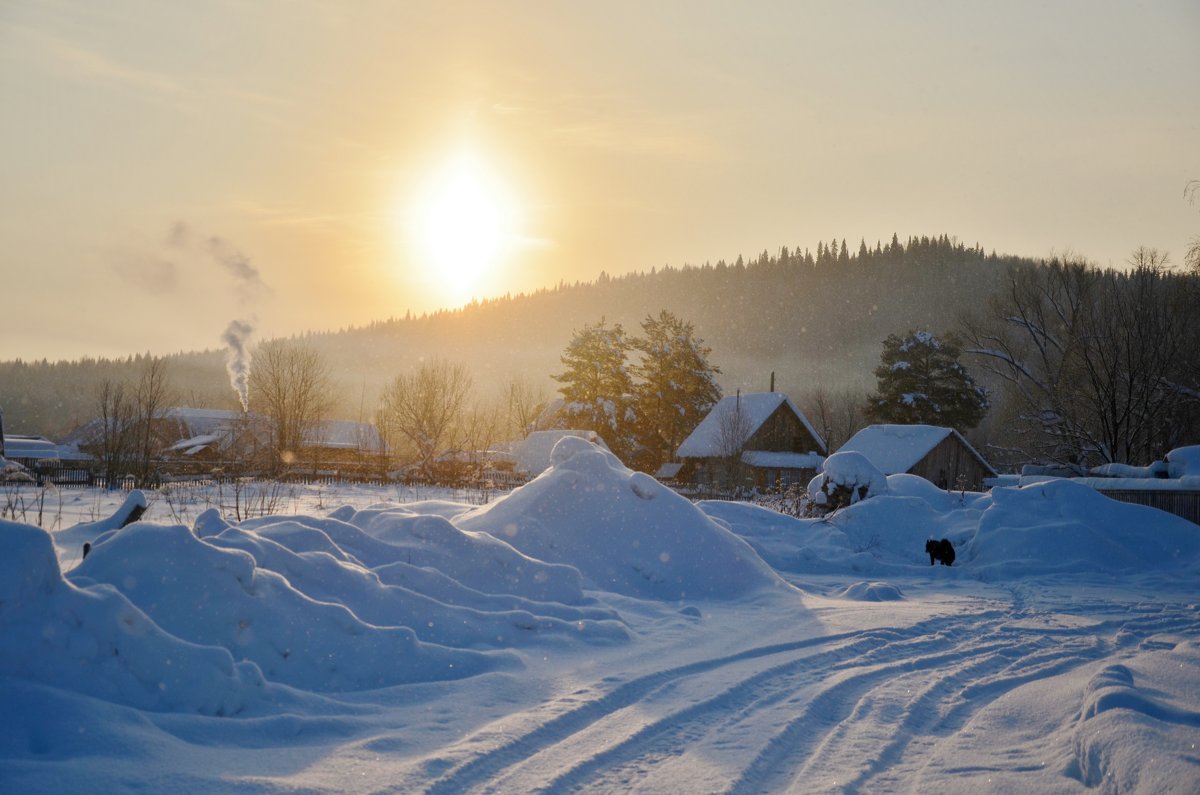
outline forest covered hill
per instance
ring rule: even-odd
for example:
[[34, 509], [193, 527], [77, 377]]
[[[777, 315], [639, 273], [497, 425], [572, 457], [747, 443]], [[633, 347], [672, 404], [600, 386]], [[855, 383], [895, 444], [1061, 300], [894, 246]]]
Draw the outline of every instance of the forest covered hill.
[[[575, 330], [602, 319], [634, 329], [646, 316], [665, 309], [694, 324], [697, 333], [712, 349], [711, 359], [720, 369], [723, 390], [767, 390], [773, 371], [777, 389], [798, 395], [822, 386], [829, 390], [871, 388], [884, 337], [917, 328], [940, 333], [955, 329], [962, 314], [984, 306], [1002, 283], [1010, 266], [1035, 260], [991, 253], [944, 235], [849, 247], [844, 240], [818, 244], [817, 251], [784, 248], [745, 260], [670, 267], [616, 277], [602, 273], [595, 282], [557, 285], [537, 292], [476, 302], [459, 309], [378, 321], [363, 327], [304, 335], [304, 339], [325, 357], [338, 388], [336, 416], [370, 419], [384, 384], [427, 359], [439, 357], [465, 365], [473, 376], [477, 395], [485, 400], [517, 376], [553, 395], [556, 385], [550, 377], [561, 370], [560, 356]], [[7, 432], [43, 434], [55, 439], [95, 415], [96, 392], [103, 379], [135, 381], [145, 356], [136, 354], [121, 360], [89, 359], [67, 362], [0, 361], [0, 404]], [[226, 375], [224, 351], [210, 350], [170, 356], [169, 375], [183, 405], [234, 409], [238, 402]]]

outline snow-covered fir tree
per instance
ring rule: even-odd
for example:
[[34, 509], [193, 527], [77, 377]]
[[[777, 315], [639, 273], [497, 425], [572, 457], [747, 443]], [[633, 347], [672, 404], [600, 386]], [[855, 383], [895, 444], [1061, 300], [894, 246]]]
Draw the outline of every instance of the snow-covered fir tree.
[[903, 424], [927, 424], [951, 427], [961, 432], [974, 427], [981, 421], [989, 406], [987, 393], [958, 361], [962, 347], [953, 334], [940, 338], [926, 331], [910, 331], [903, 337], [891, 334], [884, 340], [880, 366], [876, 367], [877, 391], [868, 397], [866, 412], [869, 419], [876, 422]]

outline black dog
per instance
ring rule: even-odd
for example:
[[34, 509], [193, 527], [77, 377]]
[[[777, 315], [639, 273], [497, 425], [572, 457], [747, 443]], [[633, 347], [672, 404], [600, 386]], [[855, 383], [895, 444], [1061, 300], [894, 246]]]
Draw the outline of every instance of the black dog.
[[955, 560], [956, 554], [952, 544], [948, 539], [935, 540], [930, 539], [926, 541], [925, 550], [930, 557], [930, 566], [934, 565], [935, 561], [939, 561], [944, 565], [951, 566]]

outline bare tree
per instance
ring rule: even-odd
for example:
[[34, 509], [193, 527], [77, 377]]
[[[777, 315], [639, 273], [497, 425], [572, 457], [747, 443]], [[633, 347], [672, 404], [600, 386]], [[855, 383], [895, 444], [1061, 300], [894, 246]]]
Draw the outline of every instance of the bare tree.
[[98, 437], [99, 459], [107, 488], [113, 489], [129, 471], [135, 447], [134, 436], [135, 401], [130, 396], [124, 383], [105, 378], [97, 388], [96, 399], [99, 426]]
[[312, 432], [333, 406], [332, 384], [327, 365], [313, 348], [295, 341], [272, 340], [260, 344], [254, 352], [248, 383], [252, 408], [268, 418], [271, 430], [271, 446], [275, 466], [285, 466], [298, 460], [307, 434]]
[[831, 391], [823, 386], [819, 386], [801, 400], [803, 411], [825, 438], [827, 449], [832, 452], [838, 448], [866, 424], [863, 415], [863, 405], [865, 396], [859, 391], [849, 388]]
[[494, 402], [485, 403], [477, 402], [465, 413], [460, 424], [462, 445], [471, 467], [480, 472], [486, 463], [488, 451], [501, 435], [502, 413], [499, 405]]
[[472, 385], [472, 380], [465, 366], [435, 359], [422, 365], [414, 374], [396, 376], [385, 388], [381, 402], [380, 423], [388, 438], [406, 440], [416, 455], [418, 465], [426, 476], [432, 476], [435, 457], [458, 444], [463, 408]]
[[[1189, 272], [1200, 277], [1200, 235], [1192, 239], [1185, 254], [1184, 263]], [[1185, 198], [1194, 206], [1200, 198], [1200, 180], [1190, 180], [1185, 189]]]
[[133, 473], [141, 486], [150, 484], [157, 476], [156, 460], [164, 441], [159, 425], [176, 398], [176, 393], [170, 382], [167, 359], [159, 357], [150, 357], [146, 361], [136, 387], [133, 391], [134, 415], [134, 450]]
[[1020, 408], [1019, 419], [1033, 441], [1029, 451], [1033, 456], [1082, 467], [1099, 462], [1144, 463], [1164, 453], [1196, 429], [1198, 388], [1195, 366], [1197, 355], [1192, 330], [1200, 320], [1200, 293], [1195, 279], [1166, 272], [1162, 255], [1144, 249], [1135, 253], [1130, 273], [1098, 270], [1080, 261], [1056, 261], [1044, 266], [1014, 269], [1005, 295], [992, 303], [988, 318], [966, 323], [972, 353], [1001, 381]]
[[727, 403], [719, 418], [717, 433], [717, 450], [722, 469], [721, 475], [725, 483], [730, 486], [740, 485], [744, 468], [741, 458], [753, 430], [750, 418], [743, 407], [739, 396], [731, 403]]
[[548, 391], [543, 387], [536, 387], [524, 375], [511, 377], [504, 387], [504, 395], [507, 407], [507, 420], [509, 431], [517, 438], [523, 438], [534, 429], [538, 419], [548, 404]]

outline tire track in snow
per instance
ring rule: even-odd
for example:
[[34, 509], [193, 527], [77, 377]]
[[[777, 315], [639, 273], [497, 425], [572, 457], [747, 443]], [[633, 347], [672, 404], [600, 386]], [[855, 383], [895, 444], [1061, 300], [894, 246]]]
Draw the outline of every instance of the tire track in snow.
[[[842, 705], [844, 717], [834, 726], [821, 722], [823, 701], [837, 700], [840, 683], [818, 694], [812, 707], [778, 732], [728, 791], [737, 793], [828, 790], [862, 791], [876, 789], [887, 792], [908, 787], [904, 774], [914, 772], [938, 741], [955, 734], [977, 712], [1000, 696], [1029, 682], [1060, 675], [1079, 666], [1109, 657], [1115, 649], [1137, 646], [1152, 635], [1167, 632], [1197, 633], [1200, 622], [1169, 609], [1130, 619], [1116, 619], [1066, 633], [1057, 627], [1003, 628], [1000, 638], [1009, 638], [1000, 649], [964, 646], [962, 664], [945, 673], [923, 667], [902, 678], [880, 680], [852, 706]], [[896, 709], [885, 721], [872, 716], [876, 707], [889, 701]], [[927, 680], [911, 699], [905, 697], [912, 681]], [[816, 731], [824, 731], [818, 741], [806, 741]], [[1030, 612], [1022, 608], [1014, 618], [1027, 618]], [[905, 766], [906, 758], [918, 761]]]
[[856, 654], [835, 650], [786, 662], [760, 672], [695, 705], [665, 716], [563, 773], [542, 789], [551, 792], [564, 792], [581, 787], [594, 776], [601, 776], [610, 784], [623, 778], [625, 768], [643, 770], [652, 765], [654, 760], [675, 755], [679, 748], [690, 746], [706, 736], [718, 736], [734, 724], [759, 717], [773, 704], [823, 680], [833, 671], [853, 672], [866, 668], [871, 672], [846, 677], [844, 684], [850, 686], [862, 679], [873, 680], [911, 669], [915, 661], [935, 664], [953, 656], [956, 643], [951, 633], [940, 631], [941, 624], [958, 619], [939, 618], [913, 626], [916, 637], [899, 637]]
[[[1200, 632], [1195, 611], [1176, 604], [1144, 610], [1135, 605], [1115, 616], [1110, 608], [1098, 622], [1076, 627], [1054, 624], [1054, 616], [1072, 609], [1034, 608], [1019, 600], [1009, 609], [936, 617], [902, 628], [878, 628], [756, 648], [638, 677], [454, 768], [427, 789], [432, 793], [475, 791], [506, 792], [593, 790], [628, 788], [671, 789], [669, 762], [694, 749], [714, 749], [713, 738], [728, 730], [768, 739], [751, 762], [727, 773], [733, 779], [706, 783], [737, 793], [814, 789], [823, 772], [838, 771], [839, 789], [894, 789], [903, 786], [929, 751], [996, 698], [1031, 681], [1051, 677], [1142, 643], [1155, 634]], [[655, 709], [637, 709], [668, 688], [731, 672], [738, 678], [712, 696], [658, 718], [649, 717]], [[742, 675], [735, 667], [778, 655], [798, 655]], [[786, 716], [799, 692], [807, 700]]]
[[[464, 792], [486, 782], [492, 784], [488, 790], [504, 790], [498, 781], [502, 772], [586, 730], [600, 721], [646, 698], [655, 691], [679, 681], [733, 665], [781, 654], [800, 652], [816, 647], [835, 645], [834, 653], [848, 659], [868, 658], [882, 649], [891, 649], [907, 655], [912, 651], [907, 645], [940, 633], [946, 626], [962, 620], [956, 616], [942, 616], [902, 628], [877, 628], [804, 639], [793, 642], [763, 646], [726, 656], [708, 659], [636, 678], [603, 695], [552, 719], [534, 729], [482, 754], [455, 768], [425, 790], [431, 795]], [[812, 666], [819, 676], [824, 669], [812, 665], [810, 656], [783, 666], [785, 667]], [[974, 615], [981, 619], [998, 619], [1005, 614], [1001, 611], [986, 611]], [[540, 784], [513, 785], [512, 791], [527, 792], [538, 788]]]

